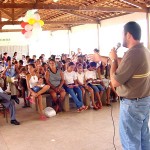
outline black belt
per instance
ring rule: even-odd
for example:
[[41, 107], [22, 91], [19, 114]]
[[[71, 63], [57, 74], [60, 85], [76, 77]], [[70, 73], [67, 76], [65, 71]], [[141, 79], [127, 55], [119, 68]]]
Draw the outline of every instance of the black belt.
[[137, 98], [132, 98], [120, 97], [120, 100], [125, 99], [134, 100], [138, 100], [148, 97], [146, 96], [147, 97]]

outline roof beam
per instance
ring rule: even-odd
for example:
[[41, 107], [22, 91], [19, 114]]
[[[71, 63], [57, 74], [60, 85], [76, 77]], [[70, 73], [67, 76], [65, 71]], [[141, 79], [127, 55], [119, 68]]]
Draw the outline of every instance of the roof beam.
[[76, 12], [72, 10], [66, 10], [62, 12], [66, 12], [73, 15], [80, 17], [85, 19], [85, 18], [90, 20], [97, 21], [98, 21], [98, 18], [93, 17], [79, 13], [81, 14], [79, 14]]
[[21, 29], [0, 29], [0, 32], [21, 32]]
[[22, 14], [26, 13], [27, 9], [22, 9], [16, 13], [14, 19], [15, 20], [19, 19], [18, 18], [19, 16], [20, 18]]
[[[66, 21], [68, 22], [64, 21], [45, 21], [44, 24], [62, 24], [66, 25], [69, 24], [67, 25], [74, 24], [94, 24], [98, 22], [94, 21]], [[1, 20], [0, 25], [18, 25], [22, 23], [22, 21], [2, 21]]]
[[[1, 10], [0, 12], [0, 23], [2, 21]], [[0, 24], [0, 29], [2, 29], [2, 26]]]
[[80, 6], [82, 7], [72, 6], [64, 5], [56, 4], [58, 5], [54, 4], [50, 3], [51, 4], [44, 4], [40, 3], [35, 6], [35, 3], [32, 4], [28, 3], [13, 3], [15, 4], [7, 3], [2, 3], [1, 5], [0, 3], [0, 8], [21, 8], [34, 9], [32, 8], [37, 9], [45, 9], [62, 10], [74, 10], [91, 11], [108, 12], [125, 12], [129, 13], [136, 12], [146, 12], [146, 9], [132, 8], [125, 8], [109, 7], [95, 7], [91, 6], [87, 7], [84, 7]]
[[[21, 29], [0, 29], [0, 32], [21, 32], [23, 30]], [[49, 31], [62, 30], [69, 30], [71, 28], [66, 28], [68, 27], [64, 28], [50, 28], [42, 30], [44, 31]]]
[[136, 7], [144, 9], [146, 9], [146, 6], [140, 4], [132, 0], [120, 0], [123, 2], [133, 6]]
[[5, 13], [8, 17], [12, 18], [12, 14], [7, 11], [3, 9], [0, 9], [3, 13]]

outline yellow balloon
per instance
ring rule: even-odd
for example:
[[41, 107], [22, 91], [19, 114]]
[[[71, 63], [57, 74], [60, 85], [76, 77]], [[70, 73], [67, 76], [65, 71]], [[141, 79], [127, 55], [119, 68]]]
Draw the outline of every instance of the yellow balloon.
[[32, 25], [36, 22], [36, 20], [32, 18], [28, 20], [28, 22], [31, 26]]
[[44, 25], [44, 21], [40, 20], [38, 21], [41, 27], [42, 26]]

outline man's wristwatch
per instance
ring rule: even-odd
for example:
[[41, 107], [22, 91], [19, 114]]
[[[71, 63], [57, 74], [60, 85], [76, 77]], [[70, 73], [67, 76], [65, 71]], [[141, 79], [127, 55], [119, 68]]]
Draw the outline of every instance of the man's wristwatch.
[[114, 59], [111, 60], [112, 64], [113, 63], [117, 61]]

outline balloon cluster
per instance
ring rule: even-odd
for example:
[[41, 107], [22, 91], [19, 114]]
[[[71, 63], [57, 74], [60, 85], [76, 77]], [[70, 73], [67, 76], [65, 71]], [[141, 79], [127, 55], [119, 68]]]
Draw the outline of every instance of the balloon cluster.
[[44, 23], [41, 19], [40, 21], [40, 16], [39, 14], [34, 12], [31, 10], [27, 11], [27, 12], [24, 18], [22, 23], [21, 24], [22, 29], [23, 27], [22, 33], [25, 37], [26, 38], [30, 38], [32, 36], [36, 36], [42, 31], [42, 27], [44, 24]]

